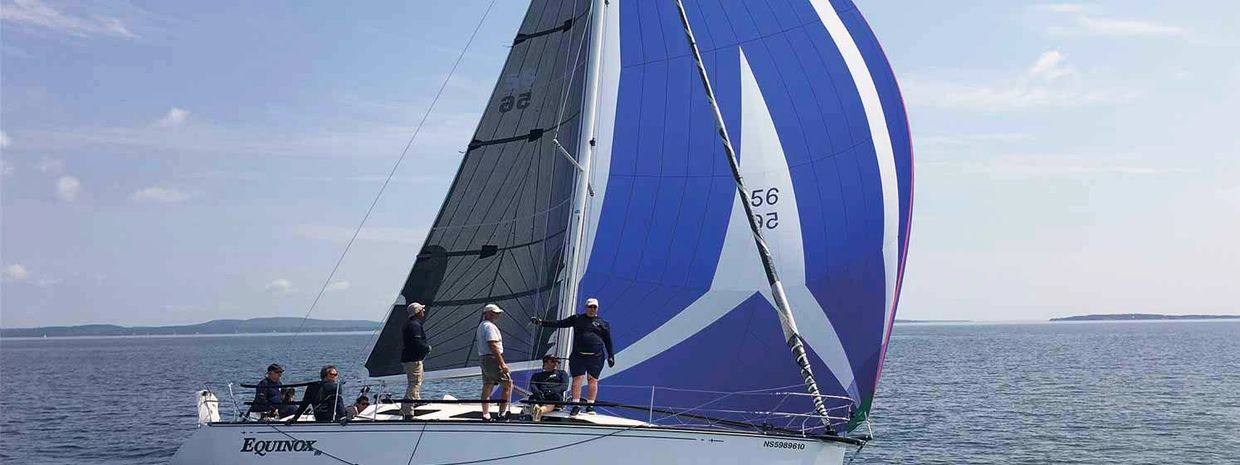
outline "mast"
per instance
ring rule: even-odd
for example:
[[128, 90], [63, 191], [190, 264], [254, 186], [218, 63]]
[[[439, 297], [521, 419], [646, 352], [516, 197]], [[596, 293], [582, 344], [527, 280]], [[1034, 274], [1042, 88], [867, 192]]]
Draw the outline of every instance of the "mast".
[[[576, 146], [579, 152], [576, 163], [578, 169], [574, 194], [574, 210], [568, 238], [569, 242], [565, 270], [565, 286], [559, 310], [561, 319], [574, 313], [582, 272], [582, 255], [585, 251], [586, 211], [591, 196], [590, 181], [596, 145], [595, 137], [598, 94], [601, 76], [600, 72], [604, 35], [605, 14], [609, 0], [592, 0], [589, 25], [589, 41], [590, 45], [585, 73], [584, 99], [582, 105], [582, 123], [579, 142]], [[570, 331], [557, 331], [556, 356], [567, 359], [571, 338]], [[561, 153], [568, 155], [560, 146]]]
[[747, 198], [736, 155], [727, 131], [726, 125], [719, 108], [685, 10], [681, 0], [675, 0], [686, 37], [708, 100], [712, 108], [718, 133], [734, 177], [740, 202], [744, 209], [771, 291], [786, 343], [790, 349], [799, 368], [808, 392], [812, 397], [815, 410], [824, 426], [830, 427], [826, 409], [793, 315], [782, 284], [775, 269], [773, 259], [759, 227], [755, 222], [753, 212]]

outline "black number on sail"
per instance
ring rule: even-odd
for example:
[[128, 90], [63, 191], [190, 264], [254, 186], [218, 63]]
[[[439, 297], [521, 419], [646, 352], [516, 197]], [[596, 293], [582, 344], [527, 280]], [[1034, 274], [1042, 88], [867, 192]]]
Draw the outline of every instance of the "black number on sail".
[[774, 205], [779, 201], [778, 192], [779, 194], [778, 188], [771, 188], [767, 189], [756, 189], [751, 192], [750, 202], [753, 207], [759, 207], [764, 205]]
[[524, 109], [530, 106], [530, 100], [532, 96], [532, 92], [524, 92], [515, 97], [511, 95], [506, 96], [501, 99], [498, 111], [503, 112], [508, 112], [515, 108], [518, 109]]

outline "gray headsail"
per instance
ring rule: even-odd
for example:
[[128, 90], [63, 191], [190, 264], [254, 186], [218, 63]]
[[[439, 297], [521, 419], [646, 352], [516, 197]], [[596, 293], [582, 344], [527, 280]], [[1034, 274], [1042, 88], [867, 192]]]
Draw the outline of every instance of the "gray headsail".
[[504, 337], [505, 357], [509, 363], [536, 360], [549, 351], [553, 334], [527, 326], [528, 317], [554, 318], [558, 314], [563, 282], [565, 244], [574, 206], [572, 200], [577, 163], [561, 154], [556, 141], [570, 154], [578, 154], [584, 74], [589, 46], [590, 0], [534, 0], [514, 40], [501, 75], [436, 220], [420, 252], [366, 364], [371, 377], [400, 374], [401, 329], [408, 315], [401, 301], [426, 303], [430, 310], [424, 327], [433, 350], [424, 365], [429, 377], [473, 374], [478, 361], [474, 335], [484, 304], [495, 303], [509, 313], [498, 324]]

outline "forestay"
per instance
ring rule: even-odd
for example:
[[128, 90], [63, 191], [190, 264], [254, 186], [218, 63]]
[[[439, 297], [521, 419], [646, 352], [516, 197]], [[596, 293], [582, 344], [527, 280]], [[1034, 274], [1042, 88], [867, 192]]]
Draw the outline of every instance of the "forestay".
[[[828, 399], [828, 406], [854, 405], [848, 412], [853, 424], [866, 416], [875, 391], [895, 311], [907, 243], [912, 195], [912, 154], [904, 108], [892, 72], [872, 32], [850, 0], [800, 0], [688, 1], [684, 2], [724, 118], [737, 150], [751, 205], [773, 253], [822, 393], [852, 400]], [[620, 385], [720, 391], [779, 390], [804, 392], [798, 369], [789, 354], [735, 186], [673, 1], [613, 1], [608, 8], [602, 71], [599, 146], [595, 162], [587, 260], [578, 298], [599, 297], [620, 351], [616, 368], [605, 371], [604, 399], [641, 404], [649, 402], [650, 393], [606, 388]], [[763, 414], [734, 412], [813, 411], [807, 397], [734, 396], [708, 405], [743, 421], [766, 421]], [[691, 407], [719, 397], [679, 390], [654, 399], [656, 405]], [[839, 432], [850, 427], [841, 420], [832, 426]]]
[[581, 77], [588, 49], [589, 0], [536, 0], [531, 3], [497, 84], [440, 211], [366, 364], [371, 376], [400, 374], [401, 327], [407, 317], [404, 302], [422, 302], [431, 308], [425, 326], [433, 351], [424, 363], [429, 377], [476, 374], [478, 358], [473, 336], [483, 304], [496, 303], [509, 313], [499, 324], [504, 337], [505, 357], [510, 364], [536, 359], [550, 350], [553, 333], [535, 330], [525, 323], [529, 317], [555, 318], [558, 314], [563, 282], [563, 256], [571, 213], [576, 163], [560, 153], [553, 142], [557, 139], [569, 154], [577, 154], [583, 86]]

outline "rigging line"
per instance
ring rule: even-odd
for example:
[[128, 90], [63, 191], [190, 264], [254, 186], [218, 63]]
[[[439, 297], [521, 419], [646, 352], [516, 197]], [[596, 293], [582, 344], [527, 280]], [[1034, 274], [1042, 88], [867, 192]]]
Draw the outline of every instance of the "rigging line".
[[[590, 31], [593, 25], [591, 24], [593, 15], [591, 14], [594, 6], [592, 1], [591, 6], [583, 15], [588, 15], [591, 19], [587, 19], [581, 38], [576, 48], [576, 53], [574, 57], [569, 78], [564, 88], [560, 102], [560, 108], [557, 114], [556, 121], [563, 121], [563, 118], [569, 93], [572, 91], [574, 82], [577, 75], [578, 66], [586, 40], [590, 37]], [[560, 131], [560, 126], [556, 126], [553, 138], [558, 138]], [[573, 50], [571, 47], [566, 50], [566, 55]]]
[[413, 459], [416, 455], [416, 452], [420, 445], [421, 440], [425, 435], [425, 431], [427, 427], [427, 423], [424, 422], [418, 438], [412, 451], [408, 461], [407, 460], [407, 465], [411, 465]]
[[577, 446], [597, 440], [606, 438], [630, 431], [639, 426], [633, 425], [613, 432], [558, 446], [510, 455], [476, 460], [438, 463], [434, 465], [467, 465], [471, 464], [512, 459], [527, 456], [536, 455]]
[[[300, 334], [302, 328], [319, 301], [369, 217], [372, 213], [386, 188], [410, 149], [414, 141], [419, 134], [463, 59], [482, 27], [497, 0], [491, 0], [483, 13], [476, 26], [445, 78], [401, 153], [368, 209], [355, 232], [346, 245], [335, 265], [319, 291], [295, 333], [295, 337]], [[374, 339], [377, 340], [382, 331], [382, 327], [376, 330]]]
[[[361, 465], [356, 463], [350, 462], [325, 451], [312, 444], [309, 447], [314, 451], [342, 463], [350, 465]], [[267, 425], [276, 431], [293, 440], [298, 441], [305, 441], [279, 428], [274, 423], [267, 423]]]

